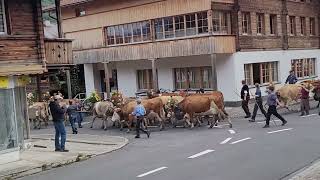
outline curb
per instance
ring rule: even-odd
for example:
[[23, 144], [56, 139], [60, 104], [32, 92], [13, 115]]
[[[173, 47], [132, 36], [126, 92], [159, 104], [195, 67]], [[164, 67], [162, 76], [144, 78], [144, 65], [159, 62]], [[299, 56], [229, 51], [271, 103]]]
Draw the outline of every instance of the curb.
[[[109, 151], [98, 153], [100, 154], [87, 154], [89, 155], [81, 154], [77, 154], [79, 155], [75, 158], [60, 162], [56, 162], [44, 164], [20, 171], [14, 172], [14, 170], [10, 173], [6, 175], [0, 175], [0, 179], [8, 180], [20, 178], [27, 176], [33, 175], [38, 173], [65, 166], [78, 162], [84, 161], [89, 159], [95, 157], [102, 155], [108, 154], [121, 149], [125, 147], [125, 146], [129, 144], [129, 140], [127, 138], [123, 138], [125, 139], [124, 143], [123, 143], [117, 147]], [[97, 145], [108, 145], [106, 144], [94, 144]], [[47, 140], [49, 139], [44, 139]]]

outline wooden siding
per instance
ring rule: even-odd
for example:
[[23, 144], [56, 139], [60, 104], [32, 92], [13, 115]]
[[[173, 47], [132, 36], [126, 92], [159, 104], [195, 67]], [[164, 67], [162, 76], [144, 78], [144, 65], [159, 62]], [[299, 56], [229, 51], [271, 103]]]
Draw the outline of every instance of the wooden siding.
[[204, 37], [198, 37], [190, 39], [185, 39], [169, 41], [165, 41], [150, 43], [127, 45], [86, 50], [74, 51], [74, 62], [77, 64], [90, 63], [94, 63], [110, 61], [138, 60], [147, 59], [162, 58], [177, 57], [186, 56], [205, 55], [215, 53], [230, 53], [230, 54], [235, 52], [235, 36], [206, 36]]
[[[209, 10], [211, 7], [211, 0], [166, 0], [168, 1], [160, 0], [157, 1], [153, 0], [149, 0], [130, 2], [130, 3], [122, 1], [107, 1], [97, 0], [93, 2], [95, 3], [90, 3], [85, 7], [87, 15], [80, 17], [75, 17], [75, 8], [67, 8], [63, 9], [63, 17], [64, 19], [63, 24], [64, 32], [68, 33], [76, 31], [80, 31], [90, 29], [94, 29], [112, 25], [122, 24], [126, 23], [135, 22], [163, 17], [171, 16]], [[134, 2], [138, 5], [133, 6]], [[137, 3], [140, 2], [140, 5]]]
[[62, 65], [73, 64], [72, 46], [72, 42], [71, 40], [63, 39], [46, 39], [45, 42], [46, 61], [48, 66], [53, 65]]
[[70, 33], [66, 33], [66, 38], [73, 39], [73, 49], [82, 49], [95, 48], [99, 48], [104, 46], [104, 41], [103, 28], [97, 28], [99, 29], [95, 29], [89, 30], [76, 32]]
[[8, 35], [0, 35], [0, 75], [2, 76], [6, 75], [23, 74], [27, 74], [42, 73], [44, 70], [44, 48], [43, 35], [42, 16], [40, 0], [6, 0], [6, 13], [8, 24], [7, 22]]

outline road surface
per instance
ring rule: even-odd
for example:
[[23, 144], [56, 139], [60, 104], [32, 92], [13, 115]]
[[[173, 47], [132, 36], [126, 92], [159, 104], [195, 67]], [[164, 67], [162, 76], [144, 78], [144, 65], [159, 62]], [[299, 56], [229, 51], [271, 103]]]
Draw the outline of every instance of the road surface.
[[[320, 138], [319, 134], [320, 118], [317, 111], [313, 110], [310, 117], [299, 117], [297, 113], [293, 114], [283, 115], [288, 121], [287, 126], [280, 126], [281, 122], [276, 120], [277, 126], [271, 122], [271, 128], [263, 129], [264, 122], [249, 123], [243, 118], [233, 119], [234, 128], [229, 129], [227, 125], [212, 129], [205, 127], [196, 128], [192, 130], [179, 128], [174, 130], [170, 128], [160, 133], [156, 128], [148, 140], [143, 133], [141, 139], [133, 139], [134, 134], [126, 134], [116, 129], [105, 132], [99, 129], [90, 129], [86, 127], [80, 130], [80, 133], [120, 135], [130, 137], [130, 143], [122, 149], [115, 152], [90, 159], [86, 161], [55, 169], [31, 176], [23, 178], [23, 180], [86, 180], [90, 179], [101, 180], [133, 180], [137, 179], [154, 180], [263, 180], [270, 180], [287, 179], [295, 172], [303, 167], [320, 158]], [[41, 130], [36, 133], [41, 133], [48, 132], [48, 130]], [[259, 119], [264, 119], [260, 115]]]

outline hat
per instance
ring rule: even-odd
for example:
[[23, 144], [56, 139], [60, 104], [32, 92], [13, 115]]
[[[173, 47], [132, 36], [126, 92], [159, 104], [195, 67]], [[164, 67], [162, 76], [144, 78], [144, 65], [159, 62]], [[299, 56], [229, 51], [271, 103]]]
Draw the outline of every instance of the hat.
[[60, 95], [55, 95], [54, 98], [56, 100], [63, 99]]

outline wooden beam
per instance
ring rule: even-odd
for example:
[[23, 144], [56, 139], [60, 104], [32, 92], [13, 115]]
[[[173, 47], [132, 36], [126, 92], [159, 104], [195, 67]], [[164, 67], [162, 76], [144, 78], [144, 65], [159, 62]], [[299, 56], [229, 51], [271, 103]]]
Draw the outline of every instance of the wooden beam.
[[212, 80], [212, 89], [214, 90], [218, 90], [217, 83], [217, 78], [216, 63], [217, 55], [213, 53], [209, 56], [211, 57], [211, 61], [212, 75], [211, 82]]
[[68, 70], [70, 69], [66, 70], [67, 85], [68, 94], [68, 98], [70, 99], [74, 98], [72, 96], [72, 92], [71, 79], [70, 70]]
[[59, 38], [63, 38], [62, 23], [61, 11], [60, 0], [55, 0], [56, 14], [57, 18], [58, 34]]
[[110, 83], [109, 68], [108, 63], [104, 63], [105, 80], [106, 86], [106, 90], [107, 98], [110, 98]]
[[37, 101], [40, 102], [42, 101], [41, 94], [41, 89], [40, 85], [41, 81], [40, 75], [37, 75], [36, 78], [37, 90], [38, 98], [37, 96]]
[[153, 87], [154, 91], [158, 91], [159, 90], [158, 85], [157, 69], [156, 66], [156, 59], [150, 59], [152, 63], [152, 71], [153, 83]]

